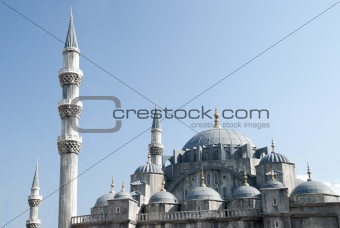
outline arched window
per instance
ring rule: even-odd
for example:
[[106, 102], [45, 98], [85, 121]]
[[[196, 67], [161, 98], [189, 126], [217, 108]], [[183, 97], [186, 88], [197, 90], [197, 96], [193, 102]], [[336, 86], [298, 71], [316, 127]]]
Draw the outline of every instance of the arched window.
[[218, 184], [218, 173], [215, 173], [214, 176], [214, 184]]
[[186, 198], [188, 194], [188, 190], [186, 188], [185, 193], [185, 198]]
[[204, 154], [204, 158], [205, 162], [207, 160], [209, 160], [209, 152], [207, 150]]
[[227, 197], [227, 192], [226, 187], [223, 187], [223, 198], [226, 199]]
[[210, 185], [210, 174], [207, 174], [207, 185]]
[[214, 151], [214, 160], [218, 160], [219, 159], [218, 156], [218, 151]]

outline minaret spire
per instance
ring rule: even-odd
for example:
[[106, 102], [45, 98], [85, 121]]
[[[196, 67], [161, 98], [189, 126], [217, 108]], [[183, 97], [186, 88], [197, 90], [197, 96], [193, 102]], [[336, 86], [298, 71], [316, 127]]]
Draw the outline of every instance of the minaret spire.
[[78, 48], [78, 44], [73, 22], [73, 16], [71, 11], [70, 20], [67, 35], [63, 52], [63, 67], [59, 72], [59, 81], [62, 88], [62, 99], [58, 104], [58, 109], [62, 124], [61, 130], [61, 134], [58, 138], [58, 149], [60, 156], [60, 180], [59, 203], [59, 211], [58, 228], [70, 228], [71, 218], [72, 217], [77, 215], [77, 187], [78, 165], [78, 157], [82, 144], [82, 138], [77, 130], [79, 124], [79, 120], [82, 109], [82, 104], [80, 101], [76, 102], [79, 97], [79, 91], [81, 82], [83, 77], [83, 73], [79, 68], [79, 56], [80, 52]]
[[[64, 48], [71, 48], [78, 49], [78, 44], [75, 30], [73, 20], [72, 8], [71, 6], [70, 19], [67, 35]], [[78, 51], [79, 53], [79, 50]]]
[[26, 221], [26, 227], [29, 228], [33, 228], [31, 227], [38, 228], [39, 228], [41, 223], [40, 219], [38, 219], [38, 208], [40, 203], [42, 199], [42, 197], [39, 192], [40, 190], [39, 183], [38, 168], [38, 164], [37, 162], [31, 189], [31, 194], [28, 198], [28, 202], [30, 207], [30, 213], [29, 220]]
[[162, 156], [164, 148], [163, 144], [162, 143], [162, 131], [160, 123], [161, 114], [161, 110], [159, 110], [157, 100], [156, 100], [154, 112], [153, 116], [153, 120], [151, 130], [151, 142], [149, 145], [149, 152], [151, 156], [151, 162], [162, 168]]

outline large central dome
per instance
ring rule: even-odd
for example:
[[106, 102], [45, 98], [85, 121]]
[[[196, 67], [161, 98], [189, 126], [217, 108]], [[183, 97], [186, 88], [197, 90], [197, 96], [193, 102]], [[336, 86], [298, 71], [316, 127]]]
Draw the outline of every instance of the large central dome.
[[248, 138], [242, 134], [238, 132], [231, 129], [219, 128], [213, 128], [199, 133], [190, 139], [184, 146], [182, 150], [191, 149], [194, 147], [220, 143], [225, 145], [226, 144], [234, 144], [242, 146], [242, 145], [246, 144], [250, 144], [252, 148], [256, 147], [254, 143]]

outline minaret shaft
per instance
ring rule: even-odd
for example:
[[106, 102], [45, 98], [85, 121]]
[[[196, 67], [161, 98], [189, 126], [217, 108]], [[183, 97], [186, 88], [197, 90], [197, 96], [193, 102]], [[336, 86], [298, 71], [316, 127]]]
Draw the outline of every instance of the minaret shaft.
[[63, 67], [59, 72], [59, 79], [62, 90], [62, 99], [58, 104], [58, 108], [61, 121], [61, 134], [58, 138], [58, 149], [60, 156], [60, 179], [59, 202], [59, 211], [58, 228], [71, 228], [71, 218], [77, 215], [77, 188], [78, 166], [78, 155], [80, 151], [82, 143], [82, 139], [76, 129], [78, 125], [80, 116], [82, 109], [82, 102], [75, 102], [74, 99], [79, 97], [79, 88], [83, 77], [83, 73], [79, 68], [79, 51], [73, 23], [73, 17], [71, 16], [68, 32], [63, 53]]
[[164, 147], [162, 143], [162, 131], [159, 118], [159, 113], [157, 103], [155, 109], [155, 114], [153, 120], [151, 131], [151, 142], [149, 145], [149, 150], [151, 157], [151, 163], [155, 164], [159, 167], [162, 168], [162, 158]]
[[38, 217], [38, 208], [40, 203], [42, 199], [42, 197], [39, 192], [40, 189], [39, 184], [38, 169], [38, 165], [37, 163], [35, 173], [31, 189], [31, 194], [28, 198], [28, 202], [30, 207], [30, 211], [29, 220], [26, 221], [26, 227], [29, 228], [39, 228], [40, 226], [41, 221], [40, 220]]

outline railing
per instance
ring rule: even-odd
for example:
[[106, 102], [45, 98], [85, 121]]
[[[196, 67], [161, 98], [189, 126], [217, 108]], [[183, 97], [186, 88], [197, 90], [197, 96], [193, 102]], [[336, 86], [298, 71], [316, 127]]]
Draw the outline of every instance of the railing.
[[64, 73], [76, 73], [82, 76], [83, 76], [83, 71], [81, 69], [75, 68], [61, 68], [63, 69], [59, 70], [58, 74], [59, 72], [59, 76], [60, 75]]
[[62, 100], [58, 102], [58, 107], [64, 105], [77, 105], [81, 107], [83, 107], [83, 105], [81, 101], [77, 101], [76, 103], [72, 103], [73, 100], [71, 99], [62, 99]]
[[[228, 209], [226, 210], [202, 211], [185, 211], [162, 213], [157, 213], [137, 214], [137, 221], [140, 222], [158, 221], [193, 220], [201, 219], [220, 218], [227, 218], [247, 216], [256, 216], [261, 213], [261, 209]], [[107, 214], [102, 214], [100, 215], [88, 215], [72, 217], [71, 222], [72, 224], [93, 223], [103, 221], [107, 221]]]
[[63, 136], [58, 136], [57, 140], [58, 142], [66, 140], [74, 140], [80, 142], [82, 142], [82, 137], [78, 135], [61, 135]]
[[202, 211], [184, 211], [176, 212], [162, 213], [138, 214], [138, 222], [156, 221], [179, 220], [199, 219], [220, 218], [236, 217], [247, 216], [256, 216], [260, 214], [262, 210], [258, 209], [236, 209], [238, 210], [232, 209], [226, 209], [228, 210]]
[[88, 215], [72, 217], [71, 220], [71, 224], [75, 224], [88, 223], [93, 223], [102, 221], [106, 221], [107, 214], [99, 214], [97, 215]]

